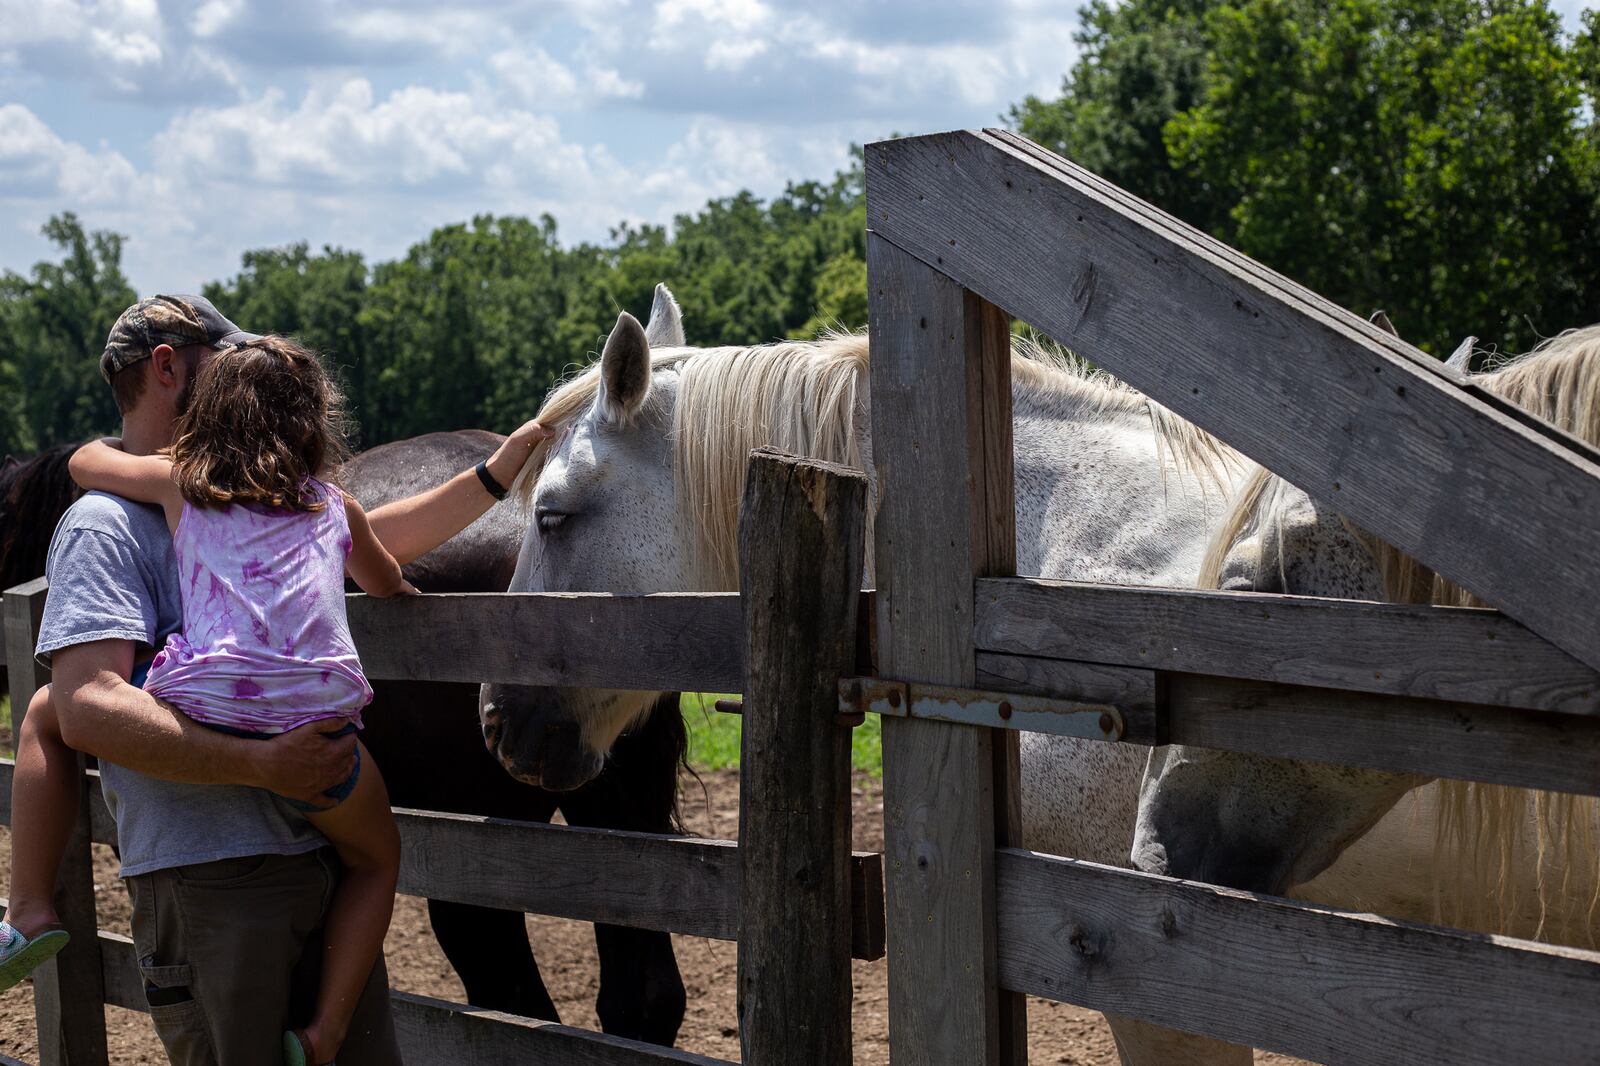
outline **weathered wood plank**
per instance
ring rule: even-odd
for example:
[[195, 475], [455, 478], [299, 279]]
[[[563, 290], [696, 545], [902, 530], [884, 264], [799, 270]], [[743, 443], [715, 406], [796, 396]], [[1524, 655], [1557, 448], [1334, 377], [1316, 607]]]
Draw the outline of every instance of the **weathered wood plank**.
[[396, 1028], [407, 1066], [527, 1066], [530, 1062], [557, 1066], [657, 1066], [674, 1062], [686, 1066], [730, 1066], [721, 1060], [674, 1049], [499, 1012], [474, 1008], [413, 994], [394, 992], [392, 998]]
[[1600, 618], [1570, 574], [1600, 572], [1600, 540], [1589, 533], [1600, 521], [1600, 463], [1467, 394], [1449, 380], [1378, 343], [1356, 316], [1329, 314], [1262, 281], [1229, 249], [1195, 247], [1161, 215], [1134, 212], [1064, 161], [1050, 168], [990, 134], [963, 132], [877, 143], [867, 149], [869, 223], [876, 233], [1096, 361], [1483, 598], [1591, 666], [1600, 666]]
[[1162, 674], [1162, 703], [1167, 708], [1169, 742], [1566, 792], [1600, 795], [1600, 717], [1531, 711], [1186, 674]]
[[[1009, 386], [1009, 345], [996, 334], [1004, 317], [917, 259], [869, 234], [868, 249], [874, 460], [881, 492], [876, 527], [878, 654], [883, 675], [970, 686], [974, 669], [971, 608], [973, 575], [1010, 572], [1011, 518], [989, 475], [1009, 453]], [[894, 718], [883, 723], [890, 980], [890, 1042], [906, 1062], [988, 1066], [1018, 1060], [1026, 1050], [1015, 1047], [1018, 1015], [1001, 1002], [994, 977], [993, 852], [998, 814], [1003, 825], [1010, 807], [1005, 796], [996, 801], [996, 768], [1009, 762], [993, 742], [993, 731]]]
[[449, 901], [723, 939], [736, 939], [738, 915], [737, 846], [734, 842], [517, 822], [498, 819], [396, 809], [403, 843], [399, 891]]
[[859, 471], [762, 449], [750, 456], [739, 524], [740, 602], [745, 606], [746, 642], [740, 802], [740, 928], [738, 940], [737, 1007], [743, 1061], [771, 1066], [849, 1063], [852, 1058], [850, 729], [837, 723], [837, 678], [853, 669], [857, 655], [857, 607], [864, 554], [867, 481]]
[[[88, 806], [91, 825], [90, 838], [93, 843], [116, 845], [115, 824], [105, 804], [100, 788], [98, 771], [86, 771], [88, 798]], [[0, 825], [11, 825], [11, 792], [14, 773], [14, 760], [0, 758]]]
[[886, 924], [885, 891], [882, 856], [876, 853], [857, 853], [852, 857], [851, 890], [851, 952], [853, 958], [872, 961], [883, 958], [886, 953]]
[[1001, 979], [1009, 988], [1339, 1066], [1411, 1066], [1429, 1061], [1464, 1066], [1502, 1066], [1506, 1063], [1585, 1063], [1600, 1060], [1600, 954], [1444, 930], [1006, 848], [997, 857]]
[[[1364, 322], [1342, 307], [1254, 260], [1239, 256], [1241, 266], [1266, 287], [1276, 289], [1288, 304], [1303, 304], [1309, 313], [1330, 319], [1343, 327], [1365, 324], [1369, 338], [1396, 355], [1446, 380], [1500, 412], [1567, 449], [1586, 455], [1593, 462], [1600, 463], [1600, 449], [1542, 420], [1471, 381], [1462, 372], [1433, 357], [1370, 321]], [[1238, 256], [1233, 250], [1209, 234], [1163, 212], [1113, 184], [1013, 132], [1001, 129], [987, 129], [983, 132], [1049, 168], [1066, 167], [1072, 177], [1084, 179], [1135, 216], [1143, 216], [1197, 252], [1221, 257]]]
[[450, 593], [376, 600], [359, 594], [347, 597], [351, 627], [366, 673], [374, 678], [673, 691], [737, 691], [742, 681], [742, 620], [737, 596], [732, 593], [633, 595], [579, 593]]
[[1475, 703], [1600, 715], [1600, 674], [1495, 610], [1421, 606], [1267, 594], [1103, 585], [1019, 578], [979, 581], [975, 595], [975, 643], [984, 650]]
[[[531, 1061], [565, 1066], [624, 1066], [630, 1064], [682, 1063], [691, 1066], [725, 1066], [723, 1061], [565, 1026], [399, 992], [391, 992], [397, 1033], [408, 1066], [456, 1066], [467, 1061], [476, 1066], [504, 1063], [522, 1066]], [[148, 1013], [131, 940], [104, 932], [99, 935], [105, 961], [105, 982], [111, 1004]]]
[[106, 1004], [148, 1013], [148, 1004], [145, 997], [143, 977], [137, 965], [135, 948], [132, 939], [124, 935], [100, 929], [98, 936], [101, 955]]
[[[1229, 678], [983, 653], [979, 658], [987, 681], [997, 688], [1070, 701], [1103, 702], [1129, 708], [1123, 718], [1139, 725], [1126, 731], [1123, 741], [1144, 744], [1175, 743], [1582, 794], [1600, 794], [1600, 717], [1517, 709]], [[1049, 718], [1036, 718], [1024, 727], [1052, 733]]]
[[[726, 940], [737, 940], [739, 924], [739, 847], [733, 842], [612, 830], [567, 827], [396, 808], [403, 843], [399, 891], [410, 895]], [[860, 851], [850, 856], [850, 894], [866, 903], [883, 898], [870, 887], [881, 880], [881, 856]], [[862, 958], [878, 957], [871, 939], [853, 940], [852, 951]], [[872, 936], [871, 922], [860, 923], [863, 938]]]
[[[71, 946], [34, 972], [35, 1010], [42, 1066], [104, 1066], [108, 1059], [103, 1006], [104, 990], [97, 938], [87, 781], [79, 782], [79, 817], [57, 876], [55, 905], [62, 924], [72, 936]], [[41, 578], [4, 591], [3, 598], [5, 640], [14, 730], [20, 739], [28, 705], [36, 690], [49, 681], [49, 672], [37, 662], [33, 652], [49, 584]], [[76, 756], [81, 770], [85, 758]]]
[[[727, 940], [738, 938], [737, 845], [733, 842], [519, 822], [396, 808], [403, 848], [400, 893]], [[883, 957], [885, 948], [882, 858], [879, 853], [856, 851], [849, 856], [852, 957], [869, 960]], [[90, 799], [97, 843], [114, 843], [114, 825], [95, 784]], [[9, 825], [13, 762], [0, 759], [0, 825]], [[674, 899], [677, 888], [670, 875], [688, 870], [688, 899]], [[468, 854], [476, 856], [470, 865], [459, 858]]]
[[[103, 978], [106, 989], [106, 1004], [139, 1011], [148, 1011], [143, 993], [142, 978], [136, 964], [133, 943], [130, 937], [100, 929], [97, 934], [101, 952]], [[0, 897], [0, 908], [7, 906], [8, 900]]]

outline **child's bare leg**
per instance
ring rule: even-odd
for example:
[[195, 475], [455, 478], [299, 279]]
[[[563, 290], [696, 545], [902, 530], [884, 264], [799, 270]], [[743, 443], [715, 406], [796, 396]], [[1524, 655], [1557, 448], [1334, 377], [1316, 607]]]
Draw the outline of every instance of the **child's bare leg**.
[[11, 873], [6, 920], [25, 936], [32, 937], [58, 920], [53, 901], [56, 878], [77, 816], [79, 789], [78, 754], [62, 741], [48, 685], [38, 690], [30, 702], [17, 741], [17, 751], [12, 790]]
[[304, 1030], [318, 1063], [332, 1060], [345, 1039], [353, 1012], [380, 953], [392, 912], [400, 855], [400, 842], [383, 779], [363, 746], [360, 751], [360, 775], [353, 793], [333, 810], [309, 813], [308, 818], [336, 847], [346, 871], [335, 893], [324, 926], [325, 949], [321, 982], [313, 1020]]

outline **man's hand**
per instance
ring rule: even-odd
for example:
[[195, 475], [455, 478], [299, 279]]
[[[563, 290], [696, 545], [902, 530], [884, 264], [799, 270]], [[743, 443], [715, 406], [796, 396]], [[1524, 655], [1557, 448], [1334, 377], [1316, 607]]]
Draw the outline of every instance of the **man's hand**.
[[355, 765], [356, 737], [354, 733], [338, 737], [326, 736], [350, 724], [347, 718], [330, 718], [312, 722], [267, 740], [252, 741], [261, 751], [255, 784], [283, 796], [322, 807], [334, 805], [323, 793], [347, 780]]

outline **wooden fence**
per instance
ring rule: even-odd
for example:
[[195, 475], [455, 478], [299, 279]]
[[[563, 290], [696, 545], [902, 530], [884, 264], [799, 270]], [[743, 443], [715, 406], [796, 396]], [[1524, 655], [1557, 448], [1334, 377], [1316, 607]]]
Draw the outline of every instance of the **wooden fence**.
[[[1600, 794], [1600, 618], [1590, 595], [1600, 567], [1600, 459], [1591, 448], [1487, 395], [1423, 354], [1064, 160], [1004, 131], [970, 131], [877, 143], [866, 150], [874, 460], [879, 474], [877, 617], [884, 746], [891, 1045], [895, 1063], [1006, 1064], [1026, 1061], [1023, 992], [1331, 1064], [1600, 1062], [1600, 954], [1358, 915], [1030, 852], [1018, 845], [1015, 729], [1083, 731], [1079, 711], [1103, 707], [1124, 742], [1189, 744]], [[1102, 586], [1015, 578], [1008, 325], [1013, 314], [1101, 365], [1501, 609], [1497, 611], [1366, 604], [1306, 598]], [[985, 717], [950, 712], [950, 688], [994, 691]], [[1004, 692], [1056, 697], [1053, 713], [1001, 714]]]
[[[1600, 619], [1587, 592], [1600, 570], [1600, 454], [1478, 389], [1421, 353], [1084, 171], [1008, 133], [984, 130], [884, 142], [867, 147], [873, 452], [878, 474], [875, 623], [878, 677], [850, 684], [859, 561], [860, 482], [769, 456], [754, 460], [746, 499], [742, 596], [441, 596], [397, 603], [351, 602], [364, 659], [374, 676], [664, 689], [738, 688], [747, 694], [741, 845], [401, 812], [408, 848], [402, 889], [470, 902], [740, 940], [740, 1032], [751, 1064], [848, 1061], [848, 957], [883, 953], [876, 889], [887, 876], [891, 1054], [896, 1064], [1007, 1065], [1027, 1061], [1025, 993], [1332, 1064], [1600, 1062], [1600, 954], [1377, 918], [1021, 850], [1017, 730], [1055, 730], [1144, 745], [1182, 743], [1592, 794], [1600, 793]], [[1016, 578], [1008, 323], [1014, 314], [1100, 364], [1500, 609], [1459, 609], [1098, 585]], [[696, 1056], [400, 995], [397, 1010], [412, 1062], [705, 1062]], [[143, 1003], [128, 942], [102, 932], [98, 950], [66, 953], [36, 984], [46, 1063], [105, 1061], [100, 1003]], [[836, 701], [884, 712], [886, 875], [875, 856], [849, 855], [845, 746]], [[44, 590], [35, 584], [4, 599], [15, 707], [41, 679], [28, 656]], [[109, 836], [106, 814], [92, 804], [70, 858], [63, 897], [69, 924], [94, 929], [87, 841]], [[468, 849], [498, 862], [471, 868], [429, 860]], [[559, 643], [522, 648], [517, 633], [551, 633]], [[563, 870], [559, 885], [517, 874]], [[605, 638], [628, 632], [625, 658]]]
[[[837, 677], [855, 670], [865, 484], [859, 475], [769, 457], [753, 462], [741, 527], [773, 550], [746, 554], [743, 601], [792, 606], [743, 616], [739, 594], [626, 596], [538, 594], [435, 595], [379, 601], [351, 596], [349, 617], [368, 674], [374, 678], [746, 693], [741, 842], [545, 825], [422, 811], [397, 810], [404, 847], [399, 889], [404, 894], [740, 942], [740, 1025], [746, 1061], [789, 1063], [849, 1060], [850, 957], [874, 959], [884, 954], [881, 856], [850, 851], [848, 729], [837, 724]], [[102, 1066], [108, 1061], [103, 1004], [147, 1010], [131, 940], [96, 928], [90, 842], [113, 843], [115, 829], [91, 774], [85, 774], [83, 814], [59, 883], [58, 903], [74, 944], [34, 976], [42, 1066]], [[581, 1064], [713, 1063], [704, 1056], [396, 992], [396, 1022], [410, 1066], [538, 1062]], [[6, 652], [16, 726], [33, 691], [48, 678], [31, 655], [47, 590], [42, 578], [5, 593]], [[10, 824], [12, 763], [0, 761], [0, 823]], [[813, 1025], [796, 1029], [786, 1013], [802, 993]], [[809, 551], [778, 553], [775, 548], [805, 537]], [[813, 494], [832, 500], [825, 514], [810, 507]]]

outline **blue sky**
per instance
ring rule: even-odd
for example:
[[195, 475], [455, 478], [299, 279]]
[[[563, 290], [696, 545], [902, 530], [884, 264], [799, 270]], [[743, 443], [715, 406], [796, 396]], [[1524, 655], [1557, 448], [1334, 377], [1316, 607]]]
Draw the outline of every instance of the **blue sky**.
[[[1052, 94], [1073, 58], [1077, 3], [1040, 0], [482, 0], [0, 0], [0, 268], [22, 270], [51, 253], [37, 229], [52, 212], [73, 209], [91, 226], [126, 233], [125, 270], [140, 291], [183, 290], [235, 272], [243, 249], [300, 240], [359, 249], [375, 259], [394, 257], [433, 227], [484, 212], [555, 215], [565, 240], [599, 239], [621, 220], [659, 222], [744, 187], [769, 196], [791, 179], [828, 176], [844, 163], [849, 145], [887, 134], [993, 124], [1008, 105], [1030, 92]], [[1571, 25], [1581, 2], [1559, 2]]]

